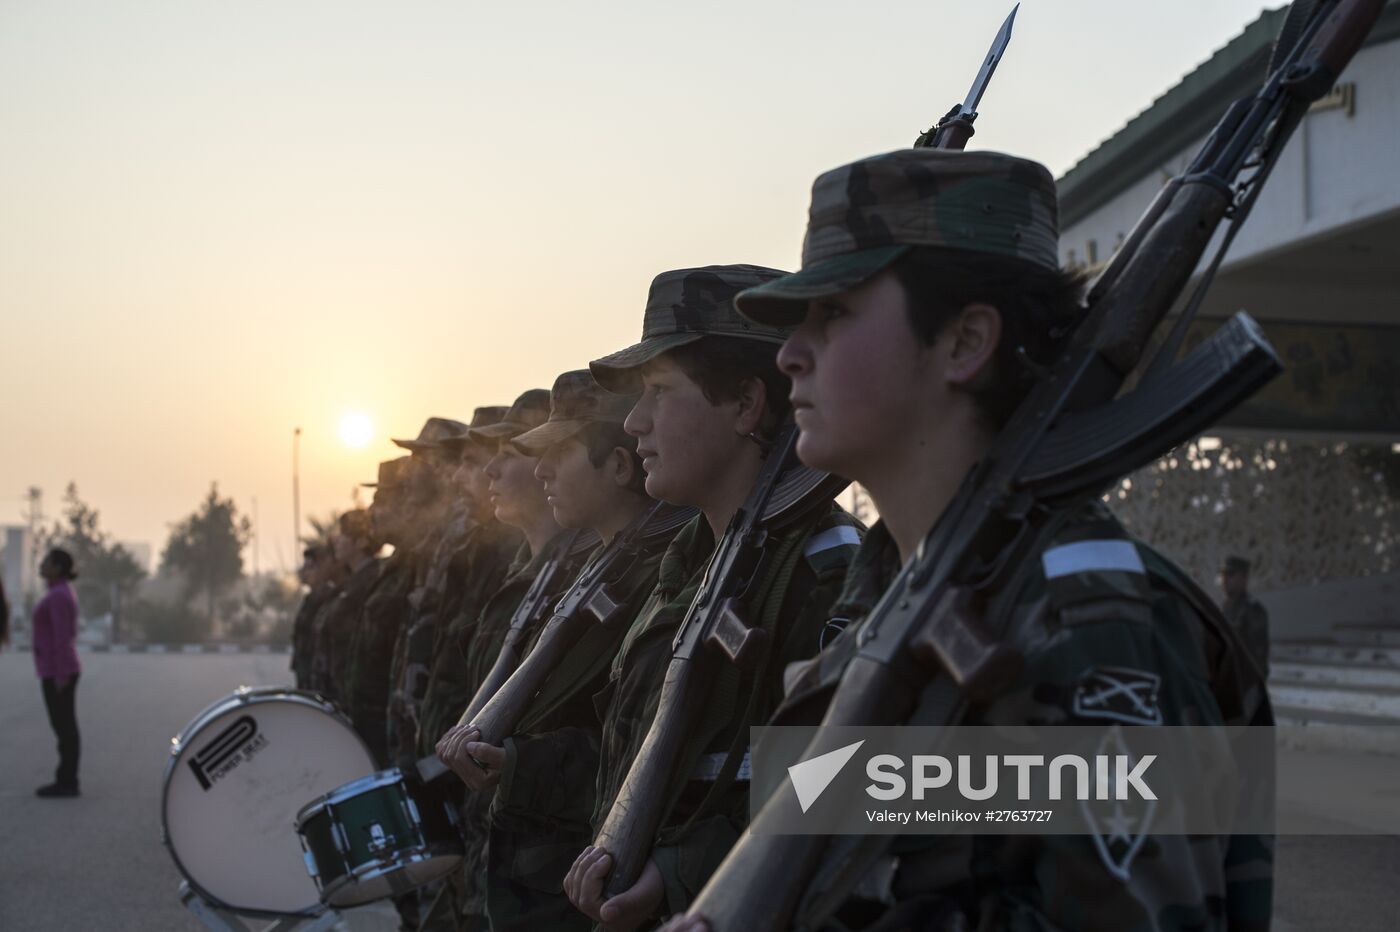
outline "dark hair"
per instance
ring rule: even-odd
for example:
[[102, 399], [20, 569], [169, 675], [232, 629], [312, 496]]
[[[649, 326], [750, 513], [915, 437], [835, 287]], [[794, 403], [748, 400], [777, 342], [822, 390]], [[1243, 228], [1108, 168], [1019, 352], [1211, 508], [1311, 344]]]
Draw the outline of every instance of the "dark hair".
[[968, 304], [985, 303], [999, 310], [1003, 331], [993, 359], [991, 377], [970, 392], [983, 417], [996, 428], [1004, 425], [1037, 379], [1037, 369], [1053, 363], [1084, 314], [1081, 298], [1085, 277], [1080, 273], [1062, 269], [1051, 271], [1023, 260], [952, 249], [916, 247], [891, 266], [907, 297], [906, 308], [911, 326], [925, 345], [932, 345], [949, 321]]
[[77, 574], [74, 570], [74, 559], [68, 551], [60, 548], [52, 548], [44, 559], [54, 564], [65, 579], [72, 581], [77, 578]]
[[767, 414], [759, 432], [771, 435], [786, 417], [790, 408], [790, 380], [778, 369], [776, 361], [779, 344], [740, 338], [707, 335], [698, 341], [669, 350], [668, 355], [700, 388], [707, 400], [716, 405], [741, 399], [743, 382], [756, 377], [764, 384]]
[[573, 437], [585, 447], [590, 463], [595, 467], [601, 467], [615, 448], [621, 447], [629, 453], [633, 468], [632, 475], [626, 490], [645, 497], [645, 473], [640, 456], [636, 452], [638, 440], [626, 432], [621, 424], [605, 422], [589, 422]]

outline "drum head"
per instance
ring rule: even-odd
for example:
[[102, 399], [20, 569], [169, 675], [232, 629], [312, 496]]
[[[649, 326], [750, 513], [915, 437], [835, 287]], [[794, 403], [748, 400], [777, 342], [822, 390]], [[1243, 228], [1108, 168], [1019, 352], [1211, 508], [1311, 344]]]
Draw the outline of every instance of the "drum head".
[[294, 824], [298, 811], [310, 801], [376, 769], [367, 748], [345, 720], [320, 699], [301, 692], [259, 690], [243, 690], [205, 710], [176, 740], [166, 772], [163, 805], [164, 836], [179, 869], [198, 892], [218, 904], [241, 912], [276, 914], [313, 914], [321, 909], [317, 887], [308, 872]]

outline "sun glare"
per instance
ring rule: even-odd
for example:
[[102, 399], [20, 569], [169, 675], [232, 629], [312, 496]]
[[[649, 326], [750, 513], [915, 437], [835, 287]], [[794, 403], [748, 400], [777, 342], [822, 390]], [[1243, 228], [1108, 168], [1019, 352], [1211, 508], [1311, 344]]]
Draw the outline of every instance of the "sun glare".
[[373, 426], [368, 416], [357, 413], [345, 414], [340, 423], [339, 435], [343, 443], [352, 448], [361, 448], [367, 445], [373, 435]]

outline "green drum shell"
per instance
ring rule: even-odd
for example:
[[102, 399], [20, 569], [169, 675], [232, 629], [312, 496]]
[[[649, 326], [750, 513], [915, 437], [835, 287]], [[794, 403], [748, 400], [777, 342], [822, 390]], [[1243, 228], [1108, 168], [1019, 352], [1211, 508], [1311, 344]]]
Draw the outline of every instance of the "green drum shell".
[[352, 782], [305, 806], [298, 815], [296, 827], [306, 854], [307, 867], [315, 879], [325, 904], [335, 908], [355, 906], [403, 893], [441, 877], [459, 864], [464, 850], [450, 808], [431, 788], [407, 781], [399, 770], [392, 769]]

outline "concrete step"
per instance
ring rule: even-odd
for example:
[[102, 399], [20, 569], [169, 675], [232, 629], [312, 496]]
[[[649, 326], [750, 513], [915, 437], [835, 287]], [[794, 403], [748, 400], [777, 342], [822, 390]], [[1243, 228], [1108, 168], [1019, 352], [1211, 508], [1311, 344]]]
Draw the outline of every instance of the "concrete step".
[[1358, 716], [1380, 723], [1389, 721], [1400, 725], [1400, 689], [1376, 687], [1350, 687], [1339, 685], [1318, 685], [1274, 681], [1270, 683], [1269, 691], [1277, 716], [1285, 710], [1305, 716], [1325, 713]]
[[1280, 642], [1273, 645], [1270, 653], [1273, 664], [1291, 661], [1337, 664], [1359, 664], [1400, 668], [1400, 647], [1345, 645], [1332, 642]]
[[1367, 716], [1276, 706], [1275, 713], [1280, 746], [1311, 751], [1338, 751], [1376, 753], [1400, 757], [1400, 722]]
[[1387, 647], [1400, 647], [1400, 625], [1357, 624], [1338, 624], [1333, 626], [1334, 637], [1339, 643], [1349, 645], [1371, 645]]
[[1339, 686], [1353, 688], [1372, 688], [1400, 690], [1400, 667], [1382, 666], [1363, 663], [1330, 663], [1283, 661], [1276, 660], [1271, 664], [1270, 685], [1294, 685]]

